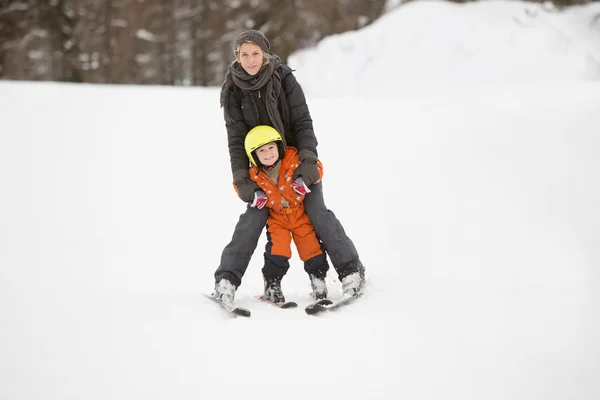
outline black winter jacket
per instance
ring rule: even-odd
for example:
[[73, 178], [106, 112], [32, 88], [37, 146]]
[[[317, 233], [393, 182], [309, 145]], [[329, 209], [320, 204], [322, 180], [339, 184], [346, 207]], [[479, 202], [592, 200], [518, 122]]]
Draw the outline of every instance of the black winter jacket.
[[[260, 103], [265, 99], [264, 91], [243, 91], [237, 87], [233, 87], [228, 94], [228, 102], [229, 112], [233, 122], [225, 122], [228, 136], [228, 143], [232, 173], [239, 176], [242, 170], [247, 172], [249, 167], [249, 160], [245, 151], [244, 142], [247, 132], [258, 125], [267, 123], [273, 125], [267, 119], [265, 105]], [[287, 145], [296, 147], [302, 155], [302, 150], [309, 150], [316, 156], [318, 143], [314, 133], [312, 121], [303, 91], [289, 67], [283, 64], [279, 67], [282, 83], [282, 89], [286, 96], [289, 113], [282, 112], [280, 101], [278, 105], [285, 129], [285, 140]], [[289, 114], [289, 120], [285, 120], [285, 114]]]

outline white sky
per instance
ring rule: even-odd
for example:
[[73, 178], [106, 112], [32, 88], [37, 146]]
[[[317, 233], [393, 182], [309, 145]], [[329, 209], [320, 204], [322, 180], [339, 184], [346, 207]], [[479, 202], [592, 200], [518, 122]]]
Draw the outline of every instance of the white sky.
[[[518, 3], [484, 2], [460, 6], [420, 1], [398, 9], [364, 31], [329, 38], [311, 53], [300, 54], [290, 60], [307, 92], [325, 172], [324, 186], [327, 205], [336, 212], [361, 253], [369, 282], [364, 299], [345, 310], [321, 317], [309, 317], [301, 310], [279, 310], [251, 299], [261, 291], [262, 238], [237, 297], [238, 304], [252, 309], [252, 319], [228, 319], [199, 293], [212, 290], [214, 269], [244, 206], [232, 190], [225, 131], [216, 88], [132, 87], [0, 82], [0, 399], [207, 399], [218, 398], [474, 400], [491, 399], [595, 400], [600, 398], [600, 234], [600, 159], [600, 83], [592, 79], [600, 68], [591, 55], [600, 48], [600, 27], [590, 22], [600, 11], [599, 3], [560, 14], [544, 11], [525, 24], [525, 9], [540, 10], [540, 6]], [[303, 306], [309, 302], [309, 282], [297, 257], [284, 281], [285, 295]], [[340, 284], [332, 271], [328, 279], [332, 299], [340, 296]], [[393, 43], [392, 26], [403, 39]]]

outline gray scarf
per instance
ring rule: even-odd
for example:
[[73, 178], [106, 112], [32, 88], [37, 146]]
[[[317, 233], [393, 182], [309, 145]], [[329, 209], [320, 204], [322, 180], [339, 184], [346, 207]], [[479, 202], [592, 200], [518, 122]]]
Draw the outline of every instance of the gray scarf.
[[223, 108], [226, 122], [234, 122], [229, 112], [228, 105], [229, 91], [235, 87], [247, 92], [258, 90], [266, 86], [266, 109], [274, 128], [278, 131], [285, 142], [285, 131], [283, 121], [278, 110], [278, 102], [282, 102], [282, 110], [288, 111], [287, 102], [282, 90], [280, 70], [281, 63], [280, 58], [276, 55], [271, 55], [268, 63], [262, 66], [259, 72], [253, 76], [246, 73], [238, 61], [229, 65], [221, 90], [220, 97], [220, 103]]

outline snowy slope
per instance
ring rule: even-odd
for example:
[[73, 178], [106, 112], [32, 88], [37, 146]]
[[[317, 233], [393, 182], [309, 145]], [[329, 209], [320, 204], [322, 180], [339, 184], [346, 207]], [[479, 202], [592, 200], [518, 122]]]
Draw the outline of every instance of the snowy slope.
[[[216, 89], [78, 85], [0, 82], [0, 387], [1, 399], [199, 399], [227, 398], [338, 399], [570, 399], [593, 400], [600, 398], [600, 343], [600, 264], [599, 161], [600, 83], [582, 79], [527, 82], [493, 59], [478, 57], [480, 68], [503, 77], [504, 84], [473, 82], [464, 88], [433, 82], [378, 99], [373, 91], [361, 96], [341, 98], [333, 91], [309, 98], [325, 171], [324, 181], [327, 204], [343, 222], [367, 266], [369, 283], [364, 300], [348, 309], [320, 318], [307, 316], [300, 310], [278, 310], [251, 298], [261, 290], [262, 240], [238, 294], [238, 304], [253, 309], [251, 320], [229, 319], [199, 294], [212, 288], [214, 271], [243, 206], [231, 188], [226, 138]], [[388, 14], [400, 24], [407, 13], [436, 11], [450, 19], [512, 12], [513, 3], [487, 3], [458, 7], [435, 3], [416, 3]], [[288, 298], [307, 304], [309, 283], [296, 257], [283, 286]], [[557, 52], [548, 67], [561, 77], [572, 57]], [[464, 64], [464, 53], [448, 51], [438, 62], [451, 66]], [[318, 71], [307, 70], [302, 84], [313, 88], [321, 83]], [[372, 41], [377, 24], [355, 35], [356, 40]], [[503, 25], [481, 34], [480, 41], [494, 41]], [[339, 283], [332, 272], [328, 279], [333, 298], [339, 297]], [[333, 49], [318, 61], [330, 64], [342, 56]], [[591, 6], [579, 10], [588, 17], [596, 11]], [[574, 29], [567, 13], [560, 22]], [[430, 79], [424, 67], [422, 80]]]
[[498, 0], [461, 4], [429, 0], [408, 3], [391, 11], [375, 23], [361, 30], [328, 37], [315, 48], [297, 52], [288, 59], [310, 96], [338, 96], [395, 94], [402, 91], [423, 89], [424, 85], [453, 85], [463, 87], [467, 85], [544, 82], [597, 80], [600, 76], [600, 48], [597, 43], [600, 32], [600, 3], [579, 7], [573, 7], [559, 13], [549, 5], [532, 3]]

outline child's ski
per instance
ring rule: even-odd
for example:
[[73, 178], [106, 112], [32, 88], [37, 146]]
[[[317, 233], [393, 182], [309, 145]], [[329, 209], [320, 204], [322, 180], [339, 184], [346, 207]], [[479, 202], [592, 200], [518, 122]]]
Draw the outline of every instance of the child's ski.
[[333, 311], [338, 309], [351, 303], [355, 300], [361, 296], [361, 294], [353, 296], [343, 298], [336, 302], [332, 302], [331, 300], [327, 299], [320, 300], [314, 303], [310, 304], [305, 307], [305, 312], [310, 315], [316, 315], [323, 312], [328, 311]]
[[231, 316], [235, 316], [250, 317], [252, 313], [248, 309], [240, 307], [233, 307], [226, 304], [214, 297], [205, 293], [202, 293], [203, 296], [211, 300], [216, 303]]
[[255, 295], [254, 298], [261, 301], [269, 304], [275, 307], [283, 309], [296, 308], [299, 306], [296, 302], [291, 301], [283, 303], [275, 303], [265, 298], [264, 298], [260, 295]]

